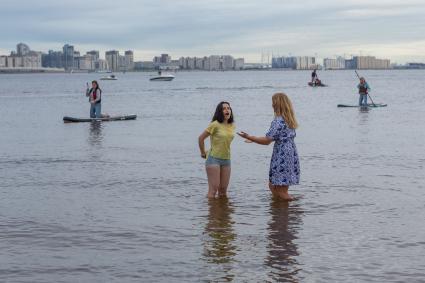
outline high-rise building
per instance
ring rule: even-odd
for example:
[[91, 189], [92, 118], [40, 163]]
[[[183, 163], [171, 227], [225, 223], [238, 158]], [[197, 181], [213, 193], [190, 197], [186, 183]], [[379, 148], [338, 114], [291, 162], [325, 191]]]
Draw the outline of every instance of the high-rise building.
[[119, 59], [120, 61], [119, 51], [113, 50], [109, 51], [106, 51], [105, 54], [105, 58], [108, 63], [108, 66], [111, 71], [118, 71], [119, 69]]
[[129, 50], [127, 51], [125, 51], [125, 70], [133, 70], [134, 68], [134, 56], [133, 51]]
[[354, 56], [353, 59], [355, 67], [355, 68], [360, 69], [387, 69], [391, 68], [390, 61], [389, 59], [376, 59], [376, 57], [372, 56]]
[[337, 57], [336, 59], [330, 58], [325, 58], [323, 61], [323, 65], [325, 69], [335, 70], [338, 69], [345, 69], [345, 59], [342, 57]]
[[303, 56], [299, 57], [296, 57], [296, 69], [301, 70], [317, 69], [318, 67], [318, 66], [315, 61], [315, 57]]
[[13, 60], [13, 67], [15, 68], [19, 68], [23, 67], [23, 57], [16, 56], [12, 56]]
[[160, 61], [161, 64], [166, 64], [170, 63], [171, 59], [171, 55], [170, 57], [168, 54], [161, 54]]
[[118, 69], [119, 71], [123, 71], [126, 70], [126, 62], [125, 58], [126, 59], [124, 55], [119, 55], [118, 58]]
[[194, 68], [195, 70], [195, 62], [196, 58], [194, 57], [187, 57], [186, 61], [187, 65], [187, 69], [193, 70]]
[[64, 60], [63, 52], [59, 51], [48, 50], [48, 54], [44, 54], [42, 58], [42, 65], [43, 67], [58, 68], [64, 68], [63, 58]]
[[204, 69], [204, 58], [195, 57], [195, 69], [202, 69], [200, 70]]
[[22, 58], [21, 67], [28, 68], [33, 68], [31, 69], [37, 68], [41, 68], [42, 66], [42, 53], [40, 52], [30, 51], [30, 52], [19, 58]]
[[30, 50], [29, 46], [23, 43], [19, 43], [18, 45], [17, 43], [17, 55], [20, 56], [24, 56], [28, 54], [31, 50]]
[[6, 67], [6, 64], [7, 56], [2, 55], [1, 57], [0, 55], [0, 68], [2, 68]]
[[208, 69], [206, 70], [215, 71], [220, 70], [220, 67], [221, 57], [217, 55], [212, 55], [207, 58], [208, 63], [206, 67], [209, 67], [205, 69]]
[[272, 68], [283, 68], [296, 69], [297, 63], [296, 57], [272, 57]]
[[89, 54], [85, 54], [85, 55], [78, 57], [77, 56], [78, 64], [78, 69], [81, 70], [87, 70], [87, 71], [96, 69], [95, 68], [95, 61], [93, 56]]
[[108, 62], [106, 60], [102, 59], [97, 59], [99, 60], [95, 61], [95, 69], [98, 70], [105, 71], [103, 70], [108, 70], [110, 69], [108, 65]]
[[179, 67], [182, 69], [187, 69], [187, 61], [185, 57], [180, 57], [179, 60]]
[[14, 68], [14, 60], [13, 56], [7, 56], [6, 59], [6, 67], [10, 68]]
[[66, 70], [70, 70], [74, 68], [74, 46], [67, 44], [66, 43], [63, 47], [63, 63], [64, 67]]
[[94, 61], [95, 61], [99, 60], [100, 56], [99, 55], [99, 51], [95, 50], [90, 51], [86, 52], [87, 55], [91, 55]]
[[81, 59], [80, 52], [78, 51], [74, 51], [74, 61], [72, 69], [77, 70], [81, 69], [80, 68], [80, 64], [79, 66], [80, 60]]
[[228, 55], [225, 55], [221, 56], [221, 64], [220, 69], [223, 70], [230, 70], [234, 68], [234, 58], [232, 56]]

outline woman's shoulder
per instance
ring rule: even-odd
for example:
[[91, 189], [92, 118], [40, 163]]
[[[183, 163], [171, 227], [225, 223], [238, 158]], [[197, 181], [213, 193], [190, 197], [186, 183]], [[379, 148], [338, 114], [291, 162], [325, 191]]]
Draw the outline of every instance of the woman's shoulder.
[[278, 116], [274, 118], [272, 122], [272, 124], [285, 124], [285, 121], [282, 116]]
[[209, 123], [209, 127], [213, 127], [211, 126], [215, 127], [219, 125], [220, 123], [216, 120], [213, 121]]
[[272, 126], [276, 127], [280, 129], [282, 128], [284, 129], [288, 128], [288, 126], [285, 120], [282, 116], [277, 116], [279, 117], [275, 117], [275, 118], [272, 122]]

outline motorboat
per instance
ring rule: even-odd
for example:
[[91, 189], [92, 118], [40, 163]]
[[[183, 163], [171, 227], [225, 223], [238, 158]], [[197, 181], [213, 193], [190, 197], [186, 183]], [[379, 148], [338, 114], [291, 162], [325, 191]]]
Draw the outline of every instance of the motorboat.
[[170, 74], [163, 74], [160, 72], [158, 72], [158, 75], [150, 78], [150, 81], [172, 81], [175, 77], [174, 75]]
[[100, 80], [116, 80], [118, 79], [114, 76], [116, 75], [111, 75], [104, 77], [100, 78]]

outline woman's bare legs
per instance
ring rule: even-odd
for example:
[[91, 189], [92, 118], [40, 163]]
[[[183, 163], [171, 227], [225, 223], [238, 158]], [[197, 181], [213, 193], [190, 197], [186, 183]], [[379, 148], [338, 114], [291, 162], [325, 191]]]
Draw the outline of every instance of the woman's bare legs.
[[218, 190], [218, 196], [221, 197], [226, 197], [227, 195], [227, 188], [229, 184], [230, 177], [231, 171], [231, 166], [221, 166], [220, 169], [220, 182]]
[[208, 198], [215, 198], [220, 186], [220, 166], [218, 165], [208, 165], [210, 166], [206, 166], [206, 170], [208, 181], [209, 190], [208, 191]]
[[270, 181], [269, 184], [269, 188], [271, 192], [274, 197], [280, 197], [278, 192], [273, 184], [272, 185]]
[[274, 196], [276, 196], [286, 201], [291, 201], [295, 199], [288, 193], [289, 186], [282, 186], [274, 185], [269, 182], [269, 188]]

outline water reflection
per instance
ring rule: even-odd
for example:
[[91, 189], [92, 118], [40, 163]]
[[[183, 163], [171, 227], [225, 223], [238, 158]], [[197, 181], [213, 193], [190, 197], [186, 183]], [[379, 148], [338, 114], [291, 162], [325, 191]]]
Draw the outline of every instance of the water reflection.
[[233, 280], [234, 276], [231, 272], [234, 259], [236, 246], [234, 244], [236, 237], [233, 227], [233, 223], [232, 216], [234, 209], [232, 205], [227, 198], [221, 198], [215, 199], [208, 200], [209, 209], [208, 220], [205, 230], [205, 234], [208, 236], [204, 243], [204, 256], [208, 264], [215, 264], [219, 265], [220, 275], [212, 281], [220, 281], [229, 282]]
[[102, 133], [103, 123], [98, 121], [95, 121], [90, 123], [89, 131], [89, 135], [88, 140], [89, 144], [93, 146], [100, 146], [102, 143], [103, 137]]
[[[371, 113], [368, 114], [369, 110], [369, 107], [360, 107], [359, 114], [359, 118], [357, 124], [358, 124], [357, 129], [358, 129], [359, 135], [357, 135], [357, 139], [356, 144], [368, 144], [369, 142], [369, 136], [370, 132], [369, 127], [370, 121], [370, 117], [369, 117]], [[363, 110], [361, 109], [364, 108]]]
[[270, 212], [271, 218], [268, 224], [268, 255], [265, 260], [265, 264], [271, 269], [269, 275], [271, 281], [276, 282], [299, 282], [298, 273], [300, 269], [296, 258], [299, 254], [297, 249], [297, 245], [292, 241], [298, 237], [296, 237], [298, 229], [302, 223], [302, 212], [296, 203], [290, 203], [273, 198], [272, 197], [270, 205]]
[[369, 107], [367, 106], [363, 106], [359, 107], [359, 112], [362, 113], [368, 113], [369, 111]]

